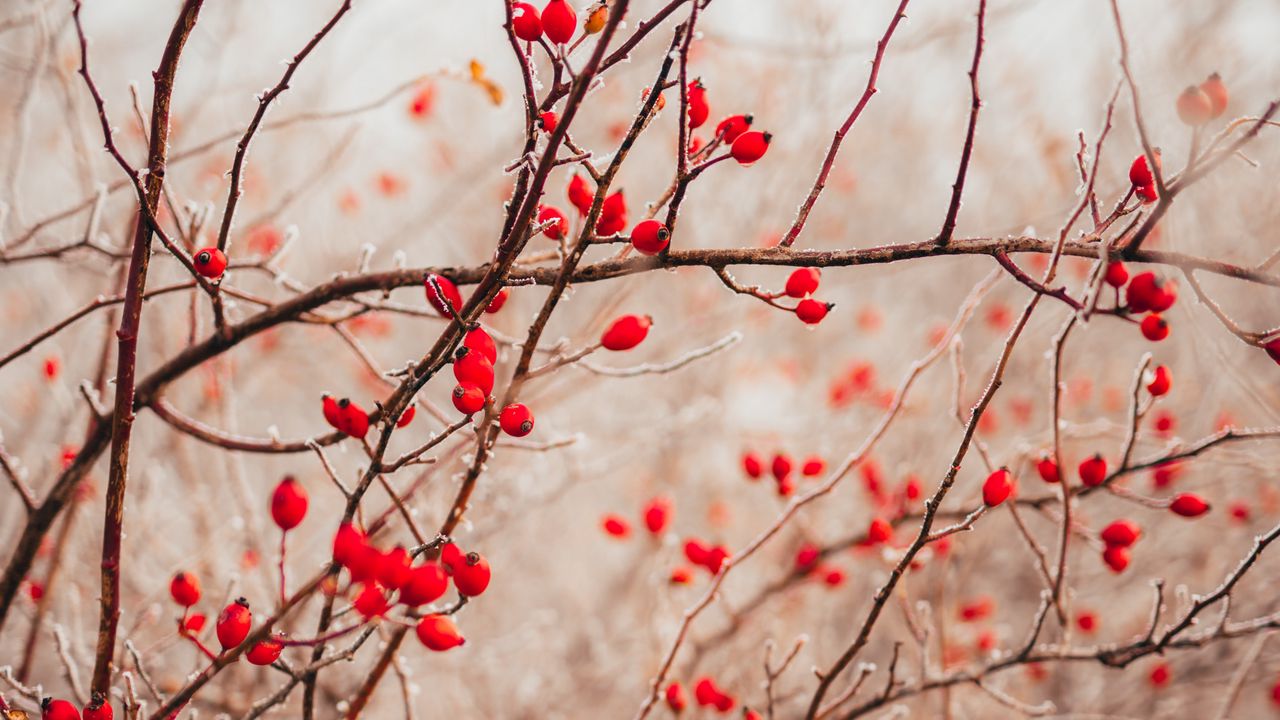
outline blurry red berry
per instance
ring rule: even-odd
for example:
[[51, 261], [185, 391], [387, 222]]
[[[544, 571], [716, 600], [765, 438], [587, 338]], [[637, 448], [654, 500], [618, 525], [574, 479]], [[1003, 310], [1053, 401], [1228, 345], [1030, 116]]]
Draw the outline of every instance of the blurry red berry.
[[412, 558], [406, 548], [402, 546], [396, 546], [382, 554], [376, 572], [376, 579], [381, 585], [390, 590], [398, 590], [408, 582], [412, 575]]
[[1157, 687], [1162, 687], [1168, 684], [1171, 678], [1171, 670], [1168, 664], [1164, 662], [1160, 662], [1152, 670], [1149, 675], [1149, 681], [1152, 686]]
[[1129, 276], [1128, 270], [1123, 262], [1119, 261], [1111, 261], [1107, 267], [1105, 275], [1105, 282], [1109, 285], [1117, 289], [1122, 287], [1128, 282]]
[[1085, 486], [1092, 487], [1100, 485], [1105, 481], [1107, 474], [1107, 464], [1105, 459], [1100, 454], [1096, 454], [1079, 463], [1078, 472], [1082, 482]]
[[1015, 493], [1016, 484], [1010, 472], [1006, 468], [1001, 468], [990, 474], [983, 485], [983, 502], [989, 507], [998, 506]]
[[113, 720], [113, 709], [111, 705], [104, 694], [100, 692], [94, 692], [90, 703], [84, 708], [83, 715], [83, 720]]
[[579, 214], [584, 216], [588, 214], [593, 203], [594, 198], [594, 194], [588, 187], [586, 181], [582, 176], [575, 173], [571, 179], [567, 189], [567, 197], [571, 204], [578, 210]]
[[241, 597], [226, 606], [218, 617], [215, 625], [216, 635], [223, 650], [229, 650], [238, 646], [245, 640], [250, 630], [252, 618], [248, 601]]
[[1198, 495], [1191, 493], [1183, 493], [1174, 497], [1170, 503], [1169, 508], [1175, 513], [1181, 516], [1191, 518], [1197, 517], [1206, 513], [1210, 510], [1210, 505], [1202, 498]]
[[807, 571], [813, 568], [821, 557], [821, 552], [819, 547], [811, 543], [805, 543], [797, 552], [795, 560], [796, 569], [799, 571]]
[[444, 595], [448, 586], [448, 576], [438, 562], [427, 562], [412, 569], [406, 582], [401, 586], [397, 600], [406, 606], [413, 607], [432, 602]]
[[669, 498], [659, 496], [654, 498], [645, 506], [643, 515], [645, 526], [652, 535], [659, 535], [669, 524], [672, 511], [672, 504]]
[[807, 477], [812, 477], [820, 475], [825, 471], [826, 465], [825, 461], [820, 456], [811, 456], [804, 461], [802, 468], [802, 474]]
[[750, 479], [757, 479], [761, 477], [763, 473], [763, 463], [759, 456], [751, 452], [746, 452], [742, 458], [742, 463], [743, 469]]
[[377, 581], [371, 580], [364, 583], [353, 602], [353, 607], [366, 621], [383, 616], [390, 607], [384, 589]]
[[1092, 634], [1097, 630], [1098, 622], [1097, 616], [1093, 613], [1088, 611], [1082, 611], [1077, 614], [1076, 621], [1077, 626], [1084, 634]]
[[601, 526], [607, 534], [617, 538], [625, 538], [629, 537], [631, 530], [630, 525], [625, 519], [615, 514], [608, 514], [602, 519]]
[[1184, 124], [1194, 127], [1202, 126], [1214, 117], [1212, 100], [1200, 87], [1192, 85], [1185, 88], [1176, 100], [1176, 107], [1179, 118]]
[[297, 527], [305, 517], [309, 505], [308, 495], [305, 489], [292, 475], [288, 475], [278, 484], [273, 493], [271, 501], [271, 515], [277, 526], [286, 531]]
[[553, 206], [545, 205], [540, 207], [537, 221], [537, 225], [551, 224], [542, 231], [545, 236], [554, 240], [563, 239], [569, 230], [567, 219], [561, 210]]
[[1100, 536], [1104, 543], [1110, 547], [1131, 547], [1141, 536], [1141, 528], [1135, 522], [1125, 519], [1120, 519], [1111, 523], [1101, 531]]
[[1167, 393], [1171, 387], [1171, 374], [1169, 369], [1163, 365], [1159, 365], [1154, 370], [1152, 374], [1152, 378], [1147, 385], [1148, 392], [1153, 396], [1161, 396]]
[[198, 577], [192, 573], [186, 572], [177, 572], [170, 582], [170, 595], [179, 606], [190, 607], [198, 603], [202, 594], [201, 587]]
[[335, 534], [333, 549], [333, 561], [340, 566], [348, 567], [358, 559], [367, 543], [364, 533], [350, 523], [343, 523]]
[[878, 517], [873, 519], [869, 525], [866, 535], [867, 542], [872, 545], [887, 542], [892, 539], [893, 533], [892, 525], [887, 520]]
[[1040, 458], [1037, 464], [1037, 472], [1045, 483], [1057, 483], [1061, 481], [1061, 475], [1056, 463], [1052, 457], [1046, 454]]
[[1219, 74], [1215, 72], [1199, 86], [1209, 99], [1211, 104], [1211, 118], [1215, 119], [1224, 113], [1228, 104], [1229, 97], [1227, 89]]
[[692, 85], [688, 88], [687, 99], [689, 126], [690, 131], [696, 129], [705, 123], [709, 115], [709, 108], [706, 98], [706, 92], [705, 88], [700, 80], [695, 80]]
[[1130, 554], [1128, 548], [1119, 546], [1108, 546], [1103, 553], [1103, 560], [1113, 572], [1118, 574], [1123, 572], [1128, 567], [1130, 560]]
[[1170, 332], [1167, 322], [1158, 314], [1152, 313], [1143, 318], [1140, 325], [1142, 333], [1147, 340], [1154, 342], [1162, 341], [1167, 338]]

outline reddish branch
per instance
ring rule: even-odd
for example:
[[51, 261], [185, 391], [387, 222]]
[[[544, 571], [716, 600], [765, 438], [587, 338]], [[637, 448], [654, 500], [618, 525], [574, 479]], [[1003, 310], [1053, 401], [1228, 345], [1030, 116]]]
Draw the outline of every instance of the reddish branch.
[[[164, 183], [170, 123], [170, 103], [179, 59], [204, 0], [186, 0], [170, 34], [158, 69], [154, 74], [154, 90], [145, 195], [136, 224], [119, 329], [117, 333], [118, 343], [115, 404], [111, 432], [112, 443], [102, 547], [100, 617], [92, 691], [109, 694], [119, 610], [120, 591], [119, 582], [120, 556], [125, 487], [128, 473], [129, 450], [134, 413], [135, 377], [140, 320], [151, 250], [151, 228], [143, 215], [154, 215]], [[89, 75], [86, 40], [80, 24], [80, 4], [77, 0], [73, 13], [80, 44], [81, 62], [80, 72], [98, 104], [105, 145], [118, 159], [100, 97]]]

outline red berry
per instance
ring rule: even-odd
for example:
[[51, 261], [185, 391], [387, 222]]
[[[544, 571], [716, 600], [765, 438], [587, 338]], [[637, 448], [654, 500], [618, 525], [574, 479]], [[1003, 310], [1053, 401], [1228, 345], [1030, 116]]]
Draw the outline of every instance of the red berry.
[[322, 411], [326, 422], [336, 429], [341, 429], [341, 413], [337, 400], [330, 395], [324, 394], [322, 397]]
[[903, 493], [906, 499], [913, 501], [918, 499], [921, 495], [922, 491], [920, 479], [913, 474], [909, 476], [904, 486]]
[[512, 6], [512, 28], [514, 33], [518, 38], [530, 42], [535, 42], [542, 37], [542, 26], [538, 12], [534, 6], [525, 2], [515, 2]]
[[473, 385], [477, 387], [487, 396], [492, 392], [495, 380], [493, 364], [489, 360], [484, 353], [468, 349], [465, 353], [459, 351], [460, 356], [456, 358], [453, 364], [453, 372], [460, 385]]
[[238, 646], [245, 640], [249, 633], [252, 619], [248, 601], [242, 596], [226, 606], [218, 617], [215, 627], [217, 637], [223, 650], [229, 650]]
[[[443, 317], [452, 318], [453, 316], [446, 305], [446, 300], [455, 313], [460, 313], [463, 306], [462, 297], [456, 285], [448, 278], [440, 275], [432, 274], [424, 281], [425, 292], [428, 303]], [[441, 291], [438, 294], [432, 284], [433, 279]]]
[[545, 236], [554, 240], [563, 239], [569, 230], [567, 219], [561, 210], [553, 206], [545, 205], [540, 207], [537, 222], [538, 226], [550, 223], [542, 232]]
[[442, 652], [465, 644], [465, 640], [459, 632], [456, 626], [448, 616], [436, 614], [426, 616], [419, 621], [416, 630], [417, 636], [422, 644], [432, 651]]
[[170, 593], [174, 601], [179, 605], [185, 607], [191, 607], [198, 603], [202, 595], [200, 582], [197, 576], [192, 573], [184, 572], [179, 572], [171, 579]]
[[645, 526], [652, 535], [660, 535], [669, 524], [672, 511], [672, 505], [671, 500], [665, 497], [660, 496], [652, 499], [644, 509], [643, 515]]
[[1096, 631], [1098, 623], [1097, 617], [1093, 612], [1083, 611], [1077, 614], [1076, 621], [1077, 627], [1083, 632], [1087, 634], [1091, 634]]
[[472, 351], [477, 352], [487, 359], [493, 365], [497, 364], [497, 347], [495, 342], [489, 334], [481, 327], [477, 325], [466, 334], [462, 345]]
[[1119, 546], [1108, 546], [1103, 553], [1103, 557], [1104, 561], [1114, 573], [1118, 574], [1123, 572], [1128, 567], [1130, 560], [1130, 554], [1128, 548]]
[[271, 665], [279, 658], [283, 650], [283, 635], [276, 634], [255, 644], [245, 655], [248, 662], [254, 665], [263, 666]]
[[385, 590], [377, 581], [371, 580], [364, 583], [360, 591], [353, 602], [353, 607], [366, 621], [383, 616], [389, 608], [389, 603], [386, 596]]
[[478, 387], [472, 384], [457, 385], [452, 392], [452, 400], [455, 407], [460, 412], [466, 415], [474, 414], [483, 410], [486, 402], [486, 394]]
[[413, 405], [409, 405], [405, 410], [397, 421], [396, 424], [397, 428], [403, 428], [408, 426], [412, 421], [416, 413], [416, 407]]
[[1155, 185], [1150, 184], [1148, 185], [1142, 185], [1135, 188], [1137, 194], [1144, 204], [1154, 203], [1158, 198], [1158, 191]]
[[481, 555], [475, 552], [471, 552], [466, 554], [462, 562], [455, 563], [453, 567], [453, 578], [455, 586], [460, 594], [470, 597], [478, 596], [486, 590], [491, 580], [491, 571], [488, 561]]
[[687, 702], [682, 686], [677, 682], [672, 682], [667, 687], [665, 693], [665, 701], [668, 706], [673, 712], [678, 713], [685, 709]]
[[695, 80], [693, 84], [688, 88], [687, 97], [689, 124], [690, 131], [696, 129], [705, 123], [709, 115], [709, 107], [706, 100], [706, 90], [700, 80]]
[[558, 115], [553, 111], [544, 111], [539, 114], [538, 121], [538, 125], [547, 133], [554, 133], [558, 125]]
[[81, 720], [81, 714], [72, 703], [66, 700], [56, 699], [45, 697], [41, 703], [42, 717], [45, 720]]
[[514, 403], [505, 407], [500, 414], [500, 425], [503, 431], [514, 437], [523, 437], [529, 434], [534, 426], [534, 418], [531, 412], [524, 404]]
[[597, 234], [603, 237], [607, 237], [619, 234], [627, 226], [627, 208], [623, 189], [607, 196], [603, 203], [597, 226]]
[[1167, 338], [1170, 332], [1167, 322], [1158, 314], [1152, 313], [1143, 318], [1140, 325], [1141, 331], [1145, 338], [1153, 342], [1161, 341]]
[[550, 0], [541, 13], [541, 21], [543, 30], [547, 37], [552, 43], [559, 44], [569, 43], [575, 32], [577, 24], [577, 16], [572, 6], [564, 0]]
[[1126, 266], [1120, 261], [1111, 261], [1108, 265], [1105, 274], [1105, 282], [1109, 285], [1115, 288], [1123, 287], [1129, 279], [1129, 274]]
[[1010, 472], [1006, 468], [1001, 468], [990, 474], [983, 485], [983, 501], [989, 507], [998, 506], [1011, 496], [1016, 491], [1016, 484]]
[[567, 189], [567, 197], [570, 202], [578, 211], [580, 215], [586, 216], [589, 212], [594, 200], [594, 193], [589, 189], [585, 180], [583, 177], [575, 173], [571, 179]]
[[996, 606], [995, 600], [989, 596], [982, 596], [962, 605], [959, 609], [959, 619], [965, 622], [975, 622], [986, 618], [994, 613]]
[[188, 636], [198, 635], [203, 629], [206, 623], [206, 615], [199, 613], [192, 613], [183, 620], [179, 620], [179, 633]]
[[447, 570], [451, 574], [455, 571], [458, 566], [465, 562], [465, 555], [456, 544], [450, 542], [441, 547], [440, 562]]
[[205, 278], [216, 279], [222, 276], [227, 266], [227, 259], [224, 253], [216, 247], [209, 247], [200, 250], [193, 256], [193, 265], [196, 271]]
[[365, 534], [353, 525], [349, 523], [344, 523], [339, 528], [335, 535], [333, 547], [333, 559], [336, 564], [345, 567], [349, 567], [358, 560], [367, 544]]
[[442, 566], [436, 562], [428, 562], [412, 569], [406, 582], [401, 586], [398, 597], [398, 602], [410, 607], [414, 607], [434, 601], [444, 595], [448, 586], [448, 577]]
[[802, 474], [807, 477], [812, 477], [820, 475], [825, 471], [826, 465], [824, 460], [818, 456], [812, 456], [806, 459], [802, 467]]
[[751, 480], [759, 479], [763, 473], [763, 463], [759, 456], [751, 452], [746, 452], [742, 458], [742, 466], [744, 471]]
[[399, 590], [409, 581], [412, 575], [412, 559], [408, 551], [402, 546], [397, 546], [382, 554], [375, 574], [378, 582], [389, 590]]
[[743, 166], [750, 166], [764, 156], [773, 137], [770, 133], [758, 131], [749, 131], [740, 135], [732, 144], [730, 151], [733, 158]]
[[1271, 359], [1278, 364], [1280, 364], [1280, 336], [1264, 344], [1263, 347]]
[[1183, 493], [1174, 497], [1170, 503], [1169, 508], [1175, 513], [1184, 517], [1193, 518], [1207, 513], [1210, 509], [1210, 505], [1202, 498], [1198, 495], [1191, 493]]
[[789, 455], [782, 453], [776, 453], [771, 464], [771, 471], [776, 481], [781, 482], [789, 478], [793, 469], [793, 463]]
[[510, 295], [510, 289], [504, 287], [497, 293], [486, 307], [485, 313], [492, 314], [499, 312], [506, 303]]
[[602, 527], [608, 535], [618, 538], [624, 538], [629, 537], [631, 530], [630, 525], [625, 519], [615, 514], [607, 514], [602, 520]]
[[817, 290], [821, 279], [821, 269], [814, 267], [807, 267], [794, 270], [789, 277], [785, 286], [785, 292], [787, 296], [795, 298], [803, 298]]
[[1162, 687], [1168, 684], [1171, 678], [1171, 670], [1168, 664], [1164, 662], [1160, 662], [1152, 670], [1149, 676], [1150, 683], [1155, 687]]
[[346, 398], [337, 401], [338, 415], [338, 429], [349, 436], [361, 439], [365, 437], [369, 428], [369, 421], [367, 413], [359, 406]]
[[1185, 88], [1179, 96], [1176, 102], [1176, 107], [1179, 118], [1186, 125], [1197, 127], [1205, 124], [1214, 117], [1214, 109], [1212, 100], [1200, 87], [1192, 85]]
[[827, 569], [823, 577], [823, 582], [830, 587], [837, 587], [843, 584], [846, 577], [843, 569], [832, 567]]
[[1171, 374], [1168, 368], [1163, 365], [1158, 365], [1152, 373], [1151, 379], [1147, 386], [1149, 393], [1153, 396], [1161, 396], [1169, 392], [1171, 385]]
[[113, 709], [102, 692], [94, 692], [90, 704], [85, 707], [83, 713], [83, 720], [113, 720]]
[[715, 135], [721, 138], [722, 142], [727, 145], [731, 145], [739, 136], [748, 131], [753, 121], [753, 116], [748, 114], [744, 115], [739, 114], [727, 117], [720, 121], [715, 130]]
[[811, 325], [820, 323], [834, 306], [834, 304], [821, 302], [810, 298], [805, 298], [799, 302], [795, 309], [795, 313], [798, 318], [805, 323]]
[[606, 329], [601, 338], [601, 343], [604, 348], [611, 351], [624, 351], [632, 349], [637, 346], [645, 339], [652, 324], [652, 318], [646, 315], [626, 315], [617, 319]]
[[1215, 119], [1225, 112], [1229, 98], [1227, 89], [1219, 74], [1215, 72], [1199, 86], [1209, 99], [1211, 103], [1211, 118]]
[[274, 490], [271, 501], [271, 514], [274, 521], [282, 530], [287, 531], [296, 527], [301, 523], [305, 516], [308, 508], [308, 495], [304, 487], [293, 476], [289, 475], [284, 478]]
[[631, 230], [630, 241], [634, 248], [642, 254], [651, 256], [658, 254], [669, 246], [670, 232], [663, 223], [655, 219], [649, 219], [640, 222]]
[[[1131, 165], [1129, 172], [1129, 178], [1133, 187], [1154, 186], [1154, 178], [1148, 165], [1145, 154], [1140, 154], [1135, 159]], [[1159, 150], [1153, 152], [1157, 167], [1161, 167], [1161, 160]]]
[[892, 525], [887, 520], [878, 517], [873, 519], [869, 525], [866, 535], [867, 543], [873, 545], [886, 542], [892, 539], [893, 531]]
[[1061, 479], [1061, 475], [1056, 463], [1052, 457], [1046, 454], [1037, 462], [1037, 472], [1045, 483], [1058, 483]]
[[1141, 528], [1135, 522], [1125, 519], [1115, 520], [1101, 531], [1100, 537], [1107, 546], [1122, 547], [1131, 547], [1141, 536]]
[[811, 543], [806, 543], [797, 552], [795, 560], [796, 569], [799, 571], [807, 571], [815, 566], [821, 556], [821, 551], [817, 546]]
[[1092, 487], [1100, 485], [1105, 481], [1107, 473], [1107, 464], [1105, 459], [1100, 454], [1096, 454], [1080, 463], [1078, 467], [1078, 471], [1081, 481], [1085, 486]]
[[692, 573], [688, 568], [682, 567], [677, 567], [671, 571], [668, 580], [670, 584], [677, 585], [686, 585], [690, 583], [692, 579]]

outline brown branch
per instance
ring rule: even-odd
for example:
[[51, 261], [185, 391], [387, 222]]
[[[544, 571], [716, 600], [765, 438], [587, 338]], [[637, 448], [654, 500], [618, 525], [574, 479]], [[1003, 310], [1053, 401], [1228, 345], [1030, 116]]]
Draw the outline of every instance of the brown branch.
[[843, 124], [836, 131], [814, 185], [799, 211], [791, 227], [780, 243], [781, 247], [790, 248], [803, 230], [809, 214], [823, 190], [837, 154], [844, 139], [872, 97], [877, 92], [876, 83], [888, 44], [900, 21], [905, 18], [905, 10], [909, 0], [901, 0], [884, 34], [878, 42], [865, 89], [862, 95]]
[[949, 242], [954, 232], [974, 143], [977, 123], [981, 102], [978, 85], [978, 72], [985, 41], [984, 33], [985, 29], [986, 0], [979, 0], [977, 16], [975, 46], [972, 64], [969, 72], [971, 96], [971, 104], [965, 140], [963, 146], [957, 175], [947, 213], [936, 241], [941, 246]]

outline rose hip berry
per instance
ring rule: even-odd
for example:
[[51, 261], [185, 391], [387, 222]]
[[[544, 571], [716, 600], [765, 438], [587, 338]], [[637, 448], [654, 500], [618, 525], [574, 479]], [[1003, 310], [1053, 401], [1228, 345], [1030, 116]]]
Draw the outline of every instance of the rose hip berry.
[[463, 346], [474, 352], [478, 352], [494, 366], [497, 362], [497, 346], [492, 337], [481, 326], [477, 325], [464, 335]]
[[488, 562], [483, 556], [476, 552], [468, 552], [462, 561], [454, 564], [453, 569], [453, 578], [454, 584], [460, 594], [470, 597], [476, 597], [483, 593], [489, 585], [491, 578], [491, 570]]
[[284, 647], [284, 636], [278, 633], [257, 643], [244, 655], [250, 664], [261, 666], [270, 665], [279, 659]]
[[288, 531], [298, 526], [305, 517], [308, 507], [308, 495], [305, 489], [293, 476], [288, 475], [278, 484], [273, 493], [271, 501], [271, 514], [274, 521], [283, 531]]
[[1171, 388], [1171, 374], [1169, 369], [1163, 365], [1158, 365], [1152, 372], [1150, 381], [1147, 385], [1148, 392], [1154, 397], [1165, 395]]
[[568, 221], [563, 212], [554, 206], [545, 205], [540, 207], [537, 222], [538, 226], [550, 223], [542, 232], [544, 236], [554, 240], [562, 240], [568, 232]]
[[432, 651], [442, 652], [465, 644], [465, 640], [459, 632], [455, 624], [448, 616], [436, 614], [426, 616], [420, 620], [416, 628], [416, 634], [422, 644]]
[[249, 634], [252, 618], [248, 601], [242, 596], [226, 606], [218, 617], [215, 627], [217, 637], [221, 646], [224, 651], [232, 649], [240, 645]]
[[453, 364], [453, 372], [460, 385], [475, 385], [487, 396], [492, 392], [495, 380], [493, 365], [482, 352], [473, 351], [468, 348], [461, 348]]
[[196, 271], [202, 276], [209, 279], [216, 279], [222, 276], [227, 266], [228, 262], [224, 253], [216, 247], [210, 247], [199, 250], [193, 257], [193, 265]]
[[740, 135], [732, 144], [730, 151], [733, 158], [742, 166], [750, 166], [763, 157], [766, 153], [772, 138], [770, 133], [758, 131], [749, 131]]
[[649, 219], [636, 224], [631, 233], [630, 240], [633, 247], [642, 254], [651, 256], [658, 254], [669, 246], [670, 233], [666, 226], [661, 222], [655, 219]]
[[[446, 301], [452, 308], [454, 312], [460, 312], [463, 306], [461, 294], [458, 288], [449, 278], [435, 274], [428, 276], [424, 283], [427, 301], [437, 313], [446, 318], [452, 318], [453, 314], [446, 305]], [[440, 289], [439, 294], [432, 285], [433, 279]]]
[[646, 315], [626, 315], [616, 319], [601, 336], [601, 343], [604, 348], [611, 351], [627, 351], [637, 346], [646, 338], [652, 323], [652, 318]]
[[1061, 481], [1061, 476], [1060, 471], [1056, 463], [1052, 457], [1046, 454], [1037, 462], [1037, 472], [1045, 483], [1057, 483]]
[[1104, 482], [1107, 472], [1107, 464], [1105, 459], [1100, 454], [1096, 454], [1091, 457], [1081, 462], [1078, 467], [1078, 471], [1081, 481], [1085, 486], [1092, 487], [1100, 485]]
[[500, 416], [500, 425], [503, 431], [512, 437], [523, 437], [528, 435], [534, 427], [534, 418], [531, 412], [525, 405], [518, 403], [513, 403], [503, 409]]
[[400, 603], [410, 607], [414, 607], [434, 601], [444, 595], [448, 586], [448, 576], [442, 566], [436, 562], [428, 562], [412, 569], [406, 583], [401, 587], [397, 598]]
[[170, 582], [170, 595], [179, 606], [190, 607], [198, 603], [202, 595], [200, 582], [197, 576], [192, 573], [184, 572], [177, 572]]
[[1130, 547], [1141, 537], [1141, 528], [1135, 522], [1125, 519], [1118, 519], [1107, 526], [1100, 532], [1100, 537], [1107, 546]]
[[1005, 468], [1000, 468], [989, 475], [983, 485], [983, 503], [989, 507], [998, 506], [1015, 493], [1016, 484], [1010, 472]]
[[1146, 339], [1153, 342], [1158, 342], [1167, 338], [1170, 332], [1168, 324], [1159, 314], [1153, 313], [1143, 318], [1140, 325], [1141, 332]]
[[1183, 493], [1174, 497], [1170, 503], [1169, 507], [1171, 511], [1183, 517], [1192, 518], [1197, 517], [1206, 513], [1210, 510], [1210, 505], [1203, 498], [1193, 493]]
[[1215, 119], [1224, 113], [1228, 104], [1229, 97], [1227, 89], [1220, 75], [1215, 72], [1199, 86], [1209, 99], [1211, 103], [1211, 118]]
[[814, 267], [800, 268], [793, 271], [786, 282], [785, 289], [786, 295], [793, 298], [804, 298], [817, 290], [821, 279], [821, 269]]
[[805, 298], [799, 302], [794, 312], [799, 319], [806, 324], [815, 325], [821, 322], [834, 307], [834, 304], [818, 301], [811, 298]]
[[564, 0], [550, 0], [541, 13], [541, 21], [543, 32], [552, 43], [559, 44], [568, 43], [573, 37], [577, 24], [577, 17], [574, 8]]
[[113, 720], [114, 713], [112, 707], [103, 693], [95, 691], [89, 704], [84, 708], [83, 715], [83, 720]]
[[749, 114], [740, 114], [727, 117], [720, 121], [715, 130], [715, 135], [720, 138], [727, 145], [731, 145], [736, 139], [749, 130], [753, 120], [753, 116]]
[[543, 31], [539, 13], [533, 5], [525, 2], [515, 2], [512, 6], [512, 30], [517, 37], [528, 42], [535, 42], [541, 38]]
[[81, 714], [72, 703], [66, 700], [45, 697], [41, 704], [42, 718], [45, 720], [81, 720]]
[[453, 391], [451, 397], [455, 408], [460, 412], [466, 415], [474, 414], [483, 410], [486, 402], [486, 394], [478, 387], [469, 383], [456, 386]]

